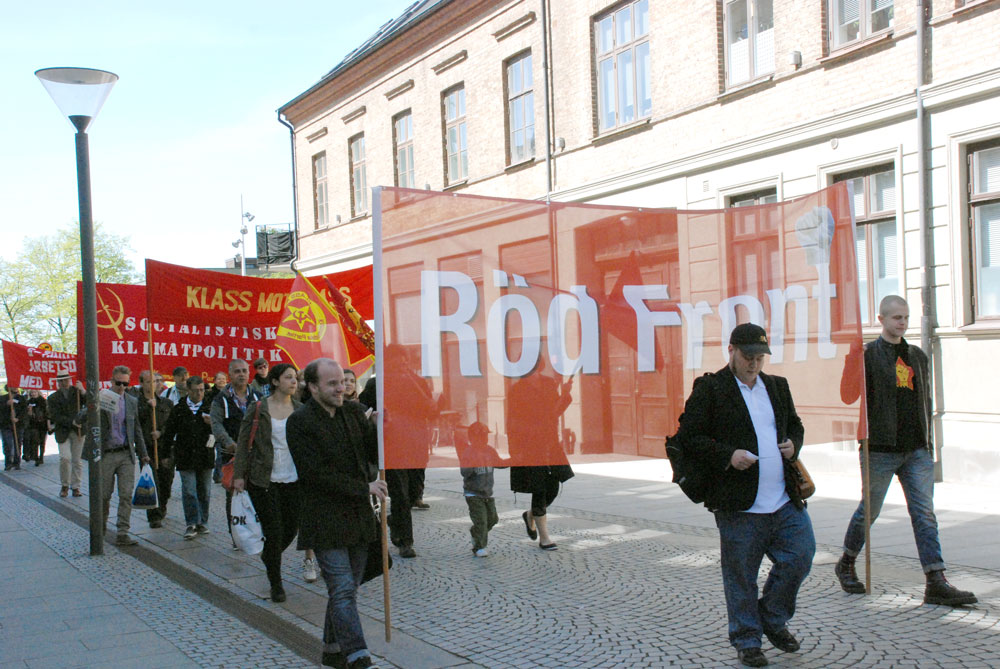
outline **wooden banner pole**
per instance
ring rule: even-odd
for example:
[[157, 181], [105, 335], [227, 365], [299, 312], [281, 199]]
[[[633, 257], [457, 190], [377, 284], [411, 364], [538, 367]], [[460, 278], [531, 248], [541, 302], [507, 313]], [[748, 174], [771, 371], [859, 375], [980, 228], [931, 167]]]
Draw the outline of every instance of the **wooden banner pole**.
[[[155, 385], [155, 377], [153, 357], [152, 323], [147, 318], [147, 324], [149, 364], [149, 379], [153, 403], [151, 409], [152, 420], [151, 423], [151, 431], [156, 433], [157, 429], [156, 415], [158, 400]], [[154, 471], [158, 471], [159, 467], [158, 456], [158, 439], [154, 435], [153, 440], [153, 451]]]
[[866, 594], [871, 594], [871, 549], [870, 545], [871, 533], [870, 476], [870, 463], [868, 438], [861, 440], [862, 454], [864, 464], [862, 469], [863, 479], [863, 498], [865, 522], [864, 528], [865, 536], [865, 582]]
[[[391, 641], [391, 607], [389, 565], [387, 516], [388, 514], [388, 497], [382, 502], [380, 518], [381, 528], [381, 547], [383, 570], [384, 625], [385, 631], [385, 639], [387, 643]], [[385, 469], [379, 469], [379, 480], [385, 481]]]

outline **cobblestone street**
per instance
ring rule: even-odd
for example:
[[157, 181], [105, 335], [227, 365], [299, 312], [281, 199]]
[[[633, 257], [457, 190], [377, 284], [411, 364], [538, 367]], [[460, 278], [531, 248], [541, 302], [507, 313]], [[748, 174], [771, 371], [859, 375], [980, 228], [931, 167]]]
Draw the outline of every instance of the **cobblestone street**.
[[[490, 534], [489, 557], [475, 559], [470, 550], [468, 515], [457, 471], [429, 471], [425, 498], [432, 508], [414, 513], [417, 559], [396, 559], [392, 573], [392, 643], [382, 639], [383, 597], [380, 579], [363, 586], [359, 598], [369, 644], [383, 665], [419, 669], [435, 667], [727, 667], [739, 665], [726, 637], [726, 615], [718, 562], [718, 539], [709, 514], [684, 500], [672, 484], [580, 473], [565, 486], [549, 515], [557, 552], [542, 551], [526, 537], [520, 515], [529, 500], [507, 493], [506, 472], [497, 472], [499, 524]], [[301, 581], [301, 554], [290, 549], [285, 556], [286, 604], [266, 600], [267, 584], [260, 559], [233, 551], [225, 529], [224, 494], [213, 487], [211, 535], [184, 542], [178, 484], [163, 529], [149, 530], [142, 512], [133, 512], [132, 527], [141, 542], [133, 556], [108, 544], [102, 558], [87, 557], [86, 499], [56, 498], [58, 470], [54, 464], [5, 475], [0, 494], [7, 529], [21, 529], [51, 549], [104, 593], [95, 603], [123, 607], [131, 614], [102, 626], [135, 625], [154, 642], [146, 658], [159, 649], [176, 662], [149, 666], [308, 666], [317, 660], [326, 593], [322, 584]], [[803, 643], [800, 653], [784, 654], [763, 643], [773, 667], [995, 667], [1000, 659], [1000, 574], [996, 569], [952, 564], [948, 573], [953, 582], [978, 593], [980, 604], [962, 609], [922, 605], [923, 581], [918, 562], [901, 550], [874, 544], [875, 583], [873, 596], [850, 596], [838, 589], [832, 568], [840, 549], [834, 542], [853, 503], [817, 495], [810, 505], [819, 544], [814, 567], [799, 596], [799, 610], [790, 627]], [[102, 666], [102, 662], [59, 663], [67, 654], [33, 652], [40, 657], [17, 657], [24, 616], [15, 601], [34, 596], [35, 581], [27, 575], [14, 579], [8, 569], [0, 582], [1, 666]], [[946, 557], [971, 522], [979, 526], [986, 565], [998, 527], [997, 516], [950, 513], [941, 528]], [[155, 557], [201, 580], [202, 586], [181, 583], [147, 566]], [[220, 594], [233, 599], [251, 618], [243, 621], [214, 606]], [[886, 505], [884, 530], [904, 537], [909, 528], [891, 520], [898, 509]], [[66, 636], [47, 626], [31, 643], [66, 643]], [[136, 649], [123, 645], [115, 667], [136, 662]], [[284, 642], [297, 634], [306, 640], [307, 652], [290, 650]], [[52, 507], [76, 516], [75, 522], [53, 512]]]

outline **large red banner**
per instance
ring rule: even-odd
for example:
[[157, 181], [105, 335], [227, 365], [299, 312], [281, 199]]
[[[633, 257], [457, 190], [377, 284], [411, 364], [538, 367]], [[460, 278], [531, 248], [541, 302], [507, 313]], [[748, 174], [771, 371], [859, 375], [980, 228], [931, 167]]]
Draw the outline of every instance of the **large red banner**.
[[2, 345], [4, 363], [8, 384], [11, 388], [32, 389], [44, 391], [51, 391], [57, 388], [55, 380], [56, 376], [69, 373], [75, 383], [78, 378], [76, 354], [41, 349], [3, 340]]
[[[238, 324], [231, 322], [211, 325], [153, 322], [153, 369], [169, 374], [175, 366], [185, 366], [190, 374], [210, 378], [220, 371], [226, 371], [230, 360], [237, 359], [250, 361], [263, 356], [273, 364], [284, 360], [281, 351], [276, 348], [277, 322], [267, 325]], [[99, 374], [102, 381], [109, 380], [114, 365], [127, 365], [132, 371], [136, 383], [139, 370], [148, 369], [150, 364], [147, 314], [146, 309], [146, 286], [121, 284], [97, 283], [97, 311]], [[84, 328], [78, 329], [79, 364], [85, 369]], [[81, 283], [77, 283], [78, 313], [83, 313]], [[272, 320], [278, 321], [280, 313]]]
[[[146, 292], [148, 297], [149, 317], [156, 323], [184, 323], [190, 325], [239, 325], [247, 327], [276, 327], [281, 318], [292, 289], [293, 278], [258, 278], [180, 266], [146, 259]], [[373, 318], [372, 266], [325, 275], [338, 288], [346, 301], [366, 319]], [[313, 277], [309, 280], [321, 293], [329, 290], [322, 277]]]
[[390, 188], [380, 189], [376, 202], [376, 276], [383, 354], [380, 382], [385, 467], [395, 468], [489, 464], [487, 456], [471, 456], [465, 427], [477, 421], [487, 425], [490, 445], [517, 466], [642, 456], [664, 457], [664, 436], [673, 433], [695, 377], [728, 365], [728, 336], [737, 324], [751, 321], [766, 327], [772, 352], [764, 371], [787, 377], [810, 444], [852, 440], [866, 428], [859, 424], [859, 400], [846, 404], [840, 397], [841, 378], [863, 383], [861, 356], [846, 355], [862, 343], [853, 223], [848, 186], [840, 184], [811, 195], [776, 204], [721, 210], [690, 211], [514, 200]]

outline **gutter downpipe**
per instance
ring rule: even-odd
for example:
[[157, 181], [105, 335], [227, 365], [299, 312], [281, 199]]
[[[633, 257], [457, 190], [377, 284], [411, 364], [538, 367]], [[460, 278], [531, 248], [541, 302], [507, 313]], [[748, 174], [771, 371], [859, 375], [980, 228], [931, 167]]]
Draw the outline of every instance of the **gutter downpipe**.
[[[917, 0], [916, 48], [917, 52], [917, 85], [915, 92], [917, 131], [918, 217], [920, 236], [921, 296], [922, 311], [920, 323], [921, 347], [928, 356], [931, 366], [931, 378], [934, 378], [937, 356], [933, 348], [935, 340], [934, 331], [937, 323], [934, 299], [935, 272], [934, 268], [933, 227], [929, 220], [932, 211], [930, 176], [927, 153], [930, 133], [930, 120], [923, 103], [922, 89], [926, 84], [926, 73], [928, 61], [925, 38], [927, 27], [928, 0]], [[935, 480], [940, 482], [942, 478], [941, 446], [937, 439], [932, 437], [935, 448]], [[934, 413], [932, 409], [931, 431], [933, 436]]]
[[541, 0], [540, 5], [542, 36], [542, 59], [545, 117], [545, 138], [546, 152], [545, 156], [546, 166], [546, 203], [550, 203], [550, 196], [553, 184], [552, 179], [552, 149], [550, 100], [551, 96], [550, 87], [548, 55], [548, 39], [547, 10], [548, 0]]
[[294, 239], [294, 257], [290, 264], [292, 270], [296, 272], [296, 267], [299, 257], [299, 230], [297, 198], [296, 148], [294, 138], [294, 129], [292, 125], [285, 120], [279, 110], [277, 113], [277, 118], [280, 123], [289, 129], [290, 133], [290, 141], [292, 173], [293, 209]]

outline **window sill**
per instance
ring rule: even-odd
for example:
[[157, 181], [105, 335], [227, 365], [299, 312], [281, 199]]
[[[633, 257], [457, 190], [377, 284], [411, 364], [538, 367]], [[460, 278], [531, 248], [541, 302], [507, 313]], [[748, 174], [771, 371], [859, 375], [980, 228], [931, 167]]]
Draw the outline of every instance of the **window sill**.
[[443, 189], [443, 191], [447, 191], [462, 188], [468, 184], [468, 178], [446, 185]]
[[367, 212], [363, 212], [358, 214], [357, 214], [350, 218], [346, 221], [338, 225], [345, 225], [353, 223], [370, 217], [370, 214]]
[[510, 173], [515, 172], [532, 165], [536, 162], [536, 158], [533, 155], [532, 157], [515, 163], [512, 163], [505, 168], [505, 173]]
[[728, 98], [735, 97], [750, 91], [754, 91], [767, 85], [773, 83], [775, 74], [772, 72], [769, 74], [735, 85], [728, 88], [717, 96], [717, 100], [723, 101]]
[[617, 127], [606, 131], [591, 140], [591, 144], [598, 145], [650, 128], [651, 118], [647, 117], [639, 121], [626, 125]]
[[957, 328], [958, 332], [964, 335], [971, 336], [995, 336], [1000, 333], [1000, 319], [983, 319]]
[[838, 47], [827, 56], [818, 60], [822, 64], [826, 64], [846, 58], [873, 47], [891, 41], [894, 36], [894, 32], [891, 28], [859, 41], [854, 41], [842, 46]]
[[997, 4], [996, 0], [971, 0], [962, 6], [954, 8], [930, 19], [928, 25], [933, 27], [949, 21], [953, 19], [962, 18], [963, 15], [976, 9], [992, 5]]

